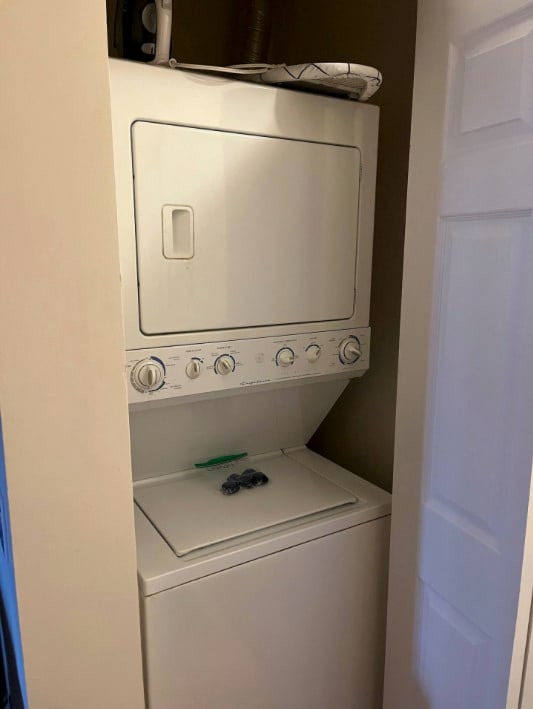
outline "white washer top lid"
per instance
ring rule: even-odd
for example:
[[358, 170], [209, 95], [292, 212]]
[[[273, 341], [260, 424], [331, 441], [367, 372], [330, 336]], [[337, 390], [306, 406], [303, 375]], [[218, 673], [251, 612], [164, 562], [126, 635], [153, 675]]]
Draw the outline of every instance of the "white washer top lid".
[[161, 480], [136, 487], [134, 495], [137, 504], [178, 557], [226, 541], [325, 511], [355, 504], [358, 500], [353, 494], [292, 459], [280, 455], [254, 462], [254, 466], [269, 477], [269, 484], [250, 489], [242, 489], [236, 494], [228, 496], [222, 493], [220, 487], [227, 477], [228, 470], [200, 470], [183, 474], [170, 480]]

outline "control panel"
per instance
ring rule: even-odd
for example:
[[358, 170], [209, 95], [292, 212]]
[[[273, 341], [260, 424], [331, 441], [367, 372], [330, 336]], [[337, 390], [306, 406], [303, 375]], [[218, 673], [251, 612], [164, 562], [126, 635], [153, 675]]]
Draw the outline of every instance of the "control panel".
[[354, 330], [344, 330], [279, 337], [274, 337], [185, 345], [128, 351], [126, 364], [129, 387], [129, 402], [134, 403], [258, 386], [315, 377], [336, 375], [350, 377], [361, 375], [369, 365], [370, 328], [359, 328]]

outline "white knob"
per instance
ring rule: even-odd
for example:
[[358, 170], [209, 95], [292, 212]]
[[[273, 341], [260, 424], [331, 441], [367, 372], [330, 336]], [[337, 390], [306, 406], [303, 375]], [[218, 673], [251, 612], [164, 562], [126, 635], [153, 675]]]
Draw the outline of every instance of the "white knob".
[[164, 381], [165, 372], [164, 367], [160, 362], [152, 358], [139, 361], [132, 369], [131, 378], [132, 385], [139, 391], [144, 393], [158, 389]]
[[201, 373], [202, 369], [202, 364], [201, 360], [197, 358], [192, 358], [188, 363], [185, 369], [187, 377], [191, 379], [195, 379], [199, 377]]
[[361, 357], [362, 353], [359, 340], [355, 337], [349, 337], [342, 341], [339, 348], [339, 355], [340, 359], [343, 364], [353, 364]]
[[291, 366], [294, 362], [295, 358], [294, 352], [290, 348], [286, 347], [279, 350], [276, 356], [276, 360], [277, 364], [283, 367]]
[[220, 356], [216, 361], [214, 367], [217, 374], [222, 375], [227, 375], [233, 372], [235, 368], [235, 362], [233, 358], [229, 355], [225, 354]]
[[306, 355], [308, 362], [313, 363], [317, 362], [321, 355], [321, 349], [319, 345], [314, 344], [307, 347], [306, 351]]

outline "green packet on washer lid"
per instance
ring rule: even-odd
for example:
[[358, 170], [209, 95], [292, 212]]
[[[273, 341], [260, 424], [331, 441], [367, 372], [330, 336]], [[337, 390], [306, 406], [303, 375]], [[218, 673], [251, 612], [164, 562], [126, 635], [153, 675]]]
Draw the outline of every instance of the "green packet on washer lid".
[[198, 463], [195, 463], [195, 468], [205, 468], [212, 467], [229, 463], [239, 460], [247, 456], [246, 451], [241, 453], [226, 455], [222, 456], [213, 458], [209, 460]]

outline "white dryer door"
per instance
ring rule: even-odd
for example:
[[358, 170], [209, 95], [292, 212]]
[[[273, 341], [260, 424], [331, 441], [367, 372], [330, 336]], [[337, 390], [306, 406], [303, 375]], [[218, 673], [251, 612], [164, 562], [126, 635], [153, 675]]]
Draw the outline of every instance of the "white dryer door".
[[252, 327], [256, 326], [341, 320], [353, 316], [354, 304], [360, 165], [360, 154], [357, 148], [145, 122], [135, 122], [132, 131], [135, 184], [135, 206], [141, 328], [145, 334], [158, 334]]

